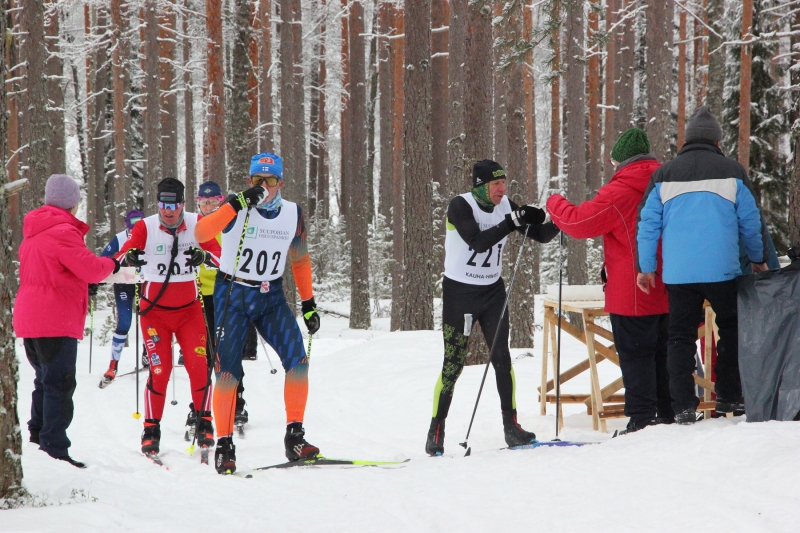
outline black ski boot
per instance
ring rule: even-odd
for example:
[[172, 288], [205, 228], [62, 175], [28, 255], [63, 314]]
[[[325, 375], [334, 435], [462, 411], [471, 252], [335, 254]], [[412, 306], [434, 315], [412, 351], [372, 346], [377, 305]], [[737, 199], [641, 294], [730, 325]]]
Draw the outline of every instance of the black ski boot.
[[85, 469], [86, 465], [82, 462], [76, 460], [67, 455], [63, 456], [57, 457], [54, 458], [68, 463], [78, 468]]
[[196, 412], [192, 401], [189, 406], [190, 408], [185, 425], [186, 427], [185, 435], [184, 437], [187, 442], [191, 441], [194, 436], [195, 432], [196, 424]]
[[248, 413], [245, 407], [246, 402], [241, 398], [237, 398], [235, 413], [235, 424], [240, 424], [242, 425], [248, 423], [249, 419]]
[[211, 415], [212, 412], [206, 411], [204, 412], [199, 412], [200, 417], [197, 438], [198, 445], [212, 447], [214, 443], [214, 434]]
[[148, 355], [145, 347], [143, 347], [141, 358], [141, 363], [143, 368], [145, 369], [149, 368], [149, 364], [150, 364]]
[[146, 419], [145, 421], [144, 430], [141, 437], [141, 452], [146, 455], [154, 454], [158, 454], [161, 434], [160, 427], [160, 421], [153, 419]]
[[215, 468], [219, 474], [231, 474], [235, 472], [236, 468], [235, 446], [233, 443], [232, 437], [227, 437], [223, 438], [220, 438], [217, 442], [215, 453]]
[[657, 425], [661, 423], [658, 418], [652, 418], [648, 419], [638, 420], [630, 419], [625, 430], [619, 431], [618, 435], [624, 435], [628, 434], [633, 433], [640, 430], [652, 425]]
[[445, 435], [445, 419], [432, 418], [430, 427], [427, 436], [425, 451], [431, 456], [440, 456], [444, 453], [443, 443]]
[[532, 432], [525, 431], [517, 422], [517, 418], [515, 409], [510, 411], [504, 411], [502, 415], [504, 430], [505, 441], [509, 447], [520, 446], [529, 444], [536, 439], [536, 435]]
[[289, 461], [295, 461], [300, 459], [316, 457], [320, 451], [318, 448], [308, 443], [304, 438], [305, 432], [301, 422], [296, 422], [287, 425], [286, 434], [284, 439], [286, 456]]
[[743, 398], [732, 400], [723, 399], [717, 396], [715, 410], [717, 413], [724, 414], [733, 413], [733, 416], [741, 416], [745, 414], [745, 407]]
[[694, 408], [690, 408], [678, 412], [675, 416], [675, 420], [677, 424], [682, 425], [689, 425], [693, 424], [697, 422], [697, 413]]

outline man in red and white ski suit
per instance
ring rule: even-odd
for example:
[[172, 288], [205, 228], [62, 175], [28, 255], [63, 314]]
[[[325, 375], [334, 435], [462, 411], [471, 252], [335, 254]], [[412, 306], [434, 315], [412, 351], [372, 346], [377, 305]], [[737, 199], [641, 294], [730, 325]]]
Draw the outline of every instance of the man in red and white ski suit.
[[[201, 263], [208, 260], [217, 265], [221, 250], [216, 238], [199, 244], [193, 234], [199, 215], [183, 211], [184, 185], [174, 178], [166, 178], [158, 184], [159, 212], [136, 223], [117, 257], [130, 266], [140, 266], [143, 280], [140, 297], [140, 324], [150, 363], [150, 372], [145, 393], [145, 419], [142, 437], [142, 452], [148, 455], [159, 452], [160, 425], [173, 362], [172, 353], [172, 338], [174, 334], [184, 355], [184, 364], [190, 379], [192, 399], [202, 419], [199, 424], [198, 442], [201, 446], [214, 444], [210, 408], [212, 395], [210, 390], [206, 393], [206, 386], [210, 387], [206, 349], [208, 332], [197, 288], [195, 273]], [[173, 251], [173, 243], [177, 243], [177, 251]]]

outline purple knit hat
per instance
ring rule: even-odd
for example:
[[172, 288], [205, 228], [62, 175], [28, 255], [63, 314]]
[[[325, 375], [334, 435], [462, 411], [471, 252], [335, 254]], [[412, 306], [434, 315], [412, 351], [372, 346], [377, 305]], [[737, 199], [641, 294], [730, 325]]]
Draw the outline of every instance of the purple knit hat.
[[79, 204], [81, 200], [81, 196], [80, 189], [76, 181], [69, 176], [62, 174], [53, 174], [48, 178], [45, 188], [45, 205], [58, 207], [67, 210], [71, 209]]
[[126, 228], [130, 231], [133, 227], [134, 223], [133, 221], [137, 219], [141, 219], [145, 218], [143, 213], [139, 210], [133, 209], [126, 214], [125, 218]]

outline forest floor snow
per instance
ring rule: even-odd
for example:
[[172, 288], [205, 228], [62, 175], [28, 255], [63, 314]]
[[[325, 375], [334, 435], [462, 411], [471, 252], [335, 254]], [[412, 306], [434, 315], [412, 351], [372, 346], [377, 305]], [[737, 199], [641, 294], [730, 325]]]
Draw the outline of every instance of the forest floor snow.
[[[171, 406], [171, 384], [162, 424], [161, 457], [170, 470], [152, 464], [138, 452], [142, 422], [134, 419], [135, 376], [125, 376], [102, 391], [97, 385], [108, 363], [109, 346], [94, 345], [92, 375], [88, 375], [89, 338], [79, 345], [75, 417], [69, 432], [72, 456], [89, 464], [84, 471], [52, 459], [26, 440], [33, 375], [19, 340], [16, 347], [20, 361], [19, 410], [24, 440], [23, 453], [24, 483], [40, 506], [0, 511], [0, 531], [143, 531], [196, 532], [207, 531], [348, 531], [471, 531], [670, 532], [787, 532], [800, 530], [800, 423], [745, 423], [744, 418], [707, 420], [692, 426], [659, 426], [616, 439], [591, 429], [591, 420], [582, 406], [565, 405], [564, 439], [599, 442], [594, 446], [505, 451], [497, 392], [490, 371], [469, 441], [473, 455], [467, 458], [458, 443], [464, 439], [484, 367], [467, 367], [461, 376], [447, 422], [444, 458], [429, 458], [424, 452], [434, 383], [442, 365], [441, 332], [388, 332], [388, 318], [374, 319], [372, 331], [349, 331], [346, 319], [325, 315], [312, 345], [309, 398], [305, 421], [308, 439], [328, 457], [380, 460], [412, 459], [401, 467], [388, 469], [323, 467], [253, 472], [252, 479], [220, 475], [187, 453], [183, 435], [189, 400], [187, 375], [181, 367], [174, 374], [178, 406]], [[250, 421], [245, 438], [235, 437], [239, 472], [284, 461], [283, 371], [273, 375], [260, 347], [258, 360], [245, 362], [245, 395]], [[540, 417], [537, 395], [541, 369], [541, 330], [534, 350], [513, 350], [520, 424], [543, 440], [554, 438], [555, 421], [553, 405]], [[565, 335], [562, 365], [567, 368], [585, 357], [585, 347]], [[568, 382], [563, 392], [587, 392], [590, 383], [585, 375]], [[608, 362], [600, 364], [602, 385], [618, 377], [618, 369]], [[133, 370], [133, 342], [124, 352], [119, 372]], [[624, 427], [626, 419], [609, 420], [610, 432]]]

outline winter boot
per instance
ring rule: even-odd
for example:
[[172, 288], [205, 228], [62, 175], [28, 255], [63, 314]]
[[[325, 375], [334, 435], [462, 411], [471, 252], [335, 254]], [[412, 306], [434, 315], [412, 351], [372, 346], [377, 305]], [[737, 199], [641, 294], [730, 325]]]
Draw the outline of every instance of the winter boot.
[[189, 406], [190, 408], [185, 425], [186, 427], [185, 435], [184, 437], [187, 442], [191, 441], [194, 436], [195, 432], [196, 424], [196, 412], [192, 401]]
[[305, 432], [301, 422], [296, 422], [287, 425], [286, 435], [284, 439], [285, 447], [285, 453], [288, 460], [293, 461], [305, 458], [311, 458], [317, 456], [320, 451], [318, 448], [308, 443], [304, 438]]
[[35, 428], [29, 427], [29, 432], [30, 436], [29, 438], [29, 442], [36, 444], [40, 444], [40, 440], [39, 433], [40, 435], [40, 430], [39, 428]]
[[744, 398], [740, 398], [735, 400], [729, 400], [721, 398], [718, 396], [716, 400], [715, 412], [723, 414], [733, 413], [733, 416], [741, 416], [745, 414]]
[[443, 443], [445, 435], [445, 419], [432, 418], [430, 427], [427, 436], [425, 451], [431, 456], [440, 456], [444, 453]]
[[517, 418], [515, 409], [510, 411], [504, 411], [502, 415], [504, 430], [505, 441], [509, 447], [518, 446], [529, 444], [536, 439], [536, 435], [532, 432], [525, 431], [517, 422]]
[[148, 355], [145, 347], [143, 347], [141, 358], [141, 363], [143, 368], [149, 368], [149, 364], [150, 364]]
[[115, 379], [117, 372], [118, 365], [118, 361], [111, 359], [110, 362], [109, 368], [103, 376], [103, 380], [107, 383], [109, 383]]
[[159, 447], [161, 434], [160, 427], [160, 421], [153, 419], [146, 419], [144, 425], [144, 430], [141, 439], [141, 449], [143, 454], [148, 455], [153, 453], [157, 454], [159, 451]]
[[84, 469], [86, 466], [85, 464], [72, 458], [68, 455], [57, 457], [54, 458], [68, 463], [78, 468]]
[[232, 437], [226, 437], [218, 439], [215, 452], [215, 468], [219, 474], [232, 474], [236, 469], [235, 445], [233, 443]]
[[643, 419], [637, 420], [631, 419], [628, 423], [626, 428], [618, 433], [618, 435], [623, 435], [633, 433], [640, 430], [652, 425], [657, 425], [661, 423], [658, 418], [651, 418], [649, 419]]
[[696, 423], [697, 419], [697, 414], [695, 408], [689, 408], [678, 412], [675, 416], [675, 420], [677, 424], [682, 425], [688, 425]]
[[246, 403], [242, 397], [237, 397], [235, 412], [235, 418], [234, 420], [235, 424], [242, 425], [248, 423], [249, 419], [249, 416], [247, 411], [244, 407]]
[[198, 412], [200, 416], [198, 428], [197, 441], [200, 446], [212, 446], [214, 443], [214, 434], [211, 413], [210, 411]]

